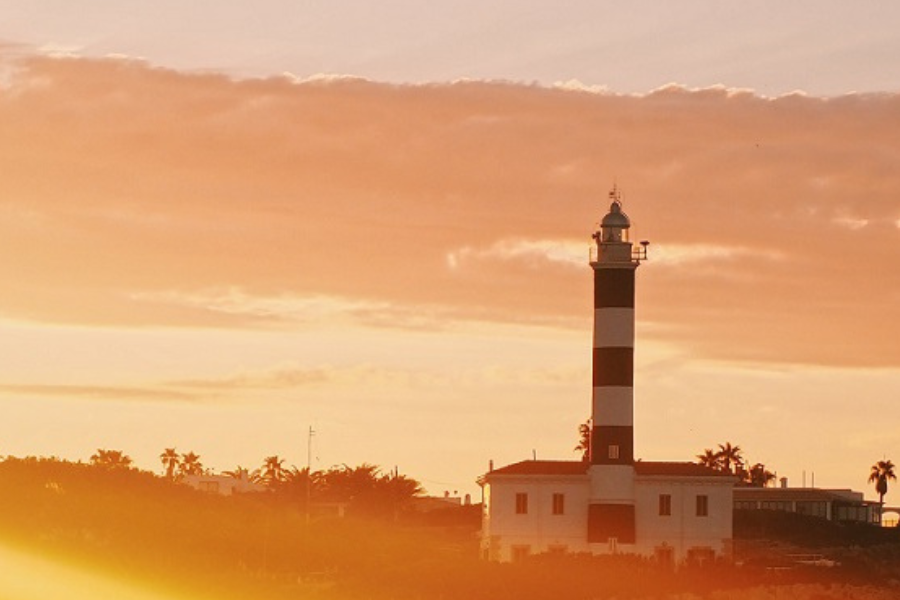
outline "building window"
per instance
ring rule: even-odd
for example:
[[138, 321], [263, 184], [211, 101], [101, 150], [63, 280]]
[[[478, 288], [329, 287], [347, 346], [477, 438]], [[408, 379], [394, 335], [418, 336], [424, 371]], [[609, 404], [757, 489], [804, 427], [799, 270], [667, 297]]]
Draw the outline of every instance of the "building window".
[[561, 493], [554, 493], [552, 497], [552, 515], [563, 515], [565, 507], [565, 495]]
[[513, 562], [518, 562], [522, 561], [528, 557], [530, 553], [530, 545], [513, 545], [511, 548], [511, 558]]
[[617, 445], [610, 445], [608, 448], [608, 458], [614, 460], [618, 460], [620, 455], [619, 446]]
[[708, 516], [708, 495], [698, 495], [696, 498], [696, 515], [702, 517]]
[[659, 494], [659, 516], [671, 516], [671, 494]]
[[516, 514], [528, 514], [528, 493], [517, 493], [515, 499], [516, 505]]

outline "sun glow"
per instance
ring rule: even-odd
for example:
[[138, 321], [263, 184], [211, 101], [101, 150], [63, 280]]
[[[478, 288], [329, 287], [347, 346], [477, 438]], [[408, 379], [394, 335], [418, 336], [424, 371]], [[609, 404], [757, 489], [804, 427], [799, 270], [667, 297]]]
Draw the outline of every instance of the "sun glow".
[[5, 545], [0, 545], [0, 563], [3, 567], [0, 571], [0, 596], [5, 600], [52, 600], [61, 599], [70, 600], [106, 598], [121, 600], [176, 600], [176, 596], [143, 589], [137, 585], [99, 572], [42, 557]]

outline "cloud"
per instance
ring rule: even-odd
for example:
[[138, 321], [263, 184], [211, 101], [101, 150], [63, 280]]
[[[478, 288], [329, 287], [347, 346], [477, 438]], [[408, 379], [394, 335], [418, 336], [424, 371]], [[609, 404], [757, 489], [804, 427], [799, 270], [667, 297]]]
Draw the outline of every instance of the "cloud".
[[381, 327], [438, 328], [453, 320], [489, 320], [574, 326], [589, 315], [591, 278], [586, 249], [595, 225], [607, 209], [607, 187], [618, 182], [635, 239], [651, 239], [650, 258], [638, 271], [639, 318], [662, 325], [650, 335], [699, 356], [725, 359], [900, 366], [900, 285], [898, 227], [900, 200], [898, 94], [858, 94], [826, 99], [796, 94], [767, 99], [745, 90], [670, 86], [639, 96], [479, 81], [407, 86], [344, 78], [236, 80], [219, 75], [178, 73], [136, 61], [28, 56], [8, 48], [0, 96], [2, 192], [0, 196], [0, 317], [41, 322], [126, 326], [292, 327], [340, 317]]
[[[36, 49], [38, 53], [54, 58], [75, 58], [79, 56], [80, 52], [84, 50], [83, 46], [68, 44], [62, 44], [50, 42], [41, 45]], [[119, 57], [110, 57], [114, 59]]]
[[187, 309], [193, 314], [211, 315], [202, 321], [212, 323], [224, 323], [233, 327], [325, 328], [350, 325], [417, 330], [442, 330], [455, 320], [465, 320], [466, 316], [458, 314], [458, 310], [451, 306], [423, 305], [403, 305], [382, 301], [316, 294], [310, 295], [283, 293], [276, 295], [251, 294], [237, 287], [188, 291], [171, 290], [147, 293], [131, 293], [131, 300], [172, 310]]
[[544, 263], [551, 263], [571, 267], [583, 267], [589, 245], [582, 241], [572, 240], [541, 240], [505, 239], [495, 242], [487, 247], [477, 248], [466, 246], [449, 252], [446, 257], [447, 266], [452, 269], [462, 268], [466, 262], [471, 261], [491, 260], [506, 261], [521, 261], [527, 264]]
[[274, 392], [299, 389], [326, 388], [330, 390], [363, 386], [367, 389], [395, 390], [449, 384], [445, 375], [422, 370], [402, 369], [366, 364], [353, 366], [280, 364], [266, 368], [241, 370], [229, 375], [209, 378], [179, 379], [132, 385], [0, 383], [0, 396], [25, 397], [87, 399], [110, 401], [200, 402], [245, 401], [247, 392]]
[[569, 80], [555, 82], [552, 87], [560, 90], [582, 92], [594, 94], [608, 94], [612, 93], [607, 86], [603, 85], [590, 84], [586, 84], [577, 79], [571, 79]]
[[440, 376], [425, 372], [368, 365], [340, 366], [329, 365], [305, 366], [294, 364], [283, 364], [264, 369], [245, 370], [226, 377], [169, 381], [164, 385], [207, 393], [284, 390], [309, 387], [360, 386], [396, 389], [425, 384], [436, 385], [447, 381], [437, 381]]
[[199, 399], [195, 394], [175, 390], [156, 387], [88, 385], [25, 384], [0, 384], [0, 394], [9, 396], [32, 397], [65, 398], [85, 398], [99, 400], [119, 401], [134, 400], [170, 401], [194, 401]]
[[[663, 266], [682, 266], [697, 263], [722, 262], [733, 261], [743, 258], [761, 258], [765, 260], [783, 260], [784, 256], [777, 252], [738, 246], [731, 246], [708, 244], [661, 244], [652, 246], [652, 261]], [[648, 254], [651, 249], [648, 245]]]
[[147, 293], [134, 293], [130, 296], [137, 301], [189, 307], [216, 313], [245, 316], [264, 321], [269, 320], [303, 322], [332, 322], [344, 316], [356, 313], [383, 310], [387, 308], [386, 303], [371, 303], [359, 300], [318, 295], [306, 296], [283, 294], [276, 296], [265, 296], [251, 295], [236, 287], [219, 290], [213, 289], [189, 291], [167, 291]]

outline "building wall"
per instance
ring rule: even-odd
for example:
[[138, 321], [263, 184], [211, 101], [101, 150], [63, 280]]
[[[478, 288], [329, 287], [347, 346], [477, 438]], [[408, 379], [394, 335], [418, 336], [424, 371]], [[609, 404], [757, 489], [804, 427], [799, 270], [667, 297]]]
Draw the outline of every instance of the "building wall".
[[[555, 551], [605, 553], [612, 551], [631, 552], [647, 556], [654, 556], [669, 549], [671, 559], [678, 564], [692, 558], [731, 555], [733, 486], [731, 479], [675, 476], [640, 476], [635, 478], [636, 544], [621, 544], [614, 548], [607, 543], [588, 544], [587, 535], [591, 485], [588, 476], [554, 476], [532, 475], [495, 477], [485, 483], [482, 530], [482, 551], [485, 558], [501, 561], [511, 561], [522, 555]], [[564, 515], [553, 515], [553, 494], [563, 494], [565, 499]], [[659, 515], [661, 493], [671, 497], [671, 515]], [[517, 514], [516, 494], [527, 494], [527, 513]], [[697, 496], [706, 496], [707, 515], [697, 516]]]
[[[482, 531], [482, 551], [487, 559], [503, 561], [513, 560], [517, 551], [532, 554], [554, 551], [578, 552], [587, 550], [586, 536], [589, 495], [589, 479], [585, 476], [555, 477], [551, 476], [508, 477], [500, 481], [485, 483]], [[553, 494], [562, 494], [564, 499], [563, 514], [553, 514]], [[527, 498], [527, 513], [517, 514], [517, 494], [525, 494]]]
[[[637, 543], [635, 552], [646, 555], [656, 555], [663, 546], [672, 548], [673, 560], [680, 563], [695, 556], [702, 556], [705, 548], [718, 556], [729, 556], [731, 552], [733, 492], [733, 483], [729, 480], [668, 476], [646, 476], [636, 478], [635, 482], [637, 513]], [[669, 515], [660, 515], [660, 495], [669, 495], [671, 504]], [[698, 496], [706, 496], [706, 515], [698, 515]]]
[[266, 489], [263, 485], [247, 481], [246, 479], [238, 479], [222, 475], [203, 474], [201, 475], [189, 475], [185, 476], [181, 479], [181, 483], [201, 491], [229, 496], [235, 493], [242, 493], [263, 491]]

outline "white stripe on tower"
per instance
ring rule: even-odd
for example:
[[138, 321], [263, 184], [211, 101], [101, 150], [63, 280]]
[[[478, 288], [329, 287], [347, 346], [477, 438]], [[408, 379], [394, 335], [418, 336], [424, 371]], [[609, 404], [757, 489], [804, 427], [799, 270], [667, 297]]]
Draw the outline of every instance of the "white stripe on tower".
[[[594, 320], [594, 348], [634, 348], [634, 308], [606, 307], [595, 309]], [[633, 426], [633, 388], [629, 386], [614, 386], [593, 387], [592, 413], [594, 425]]]

